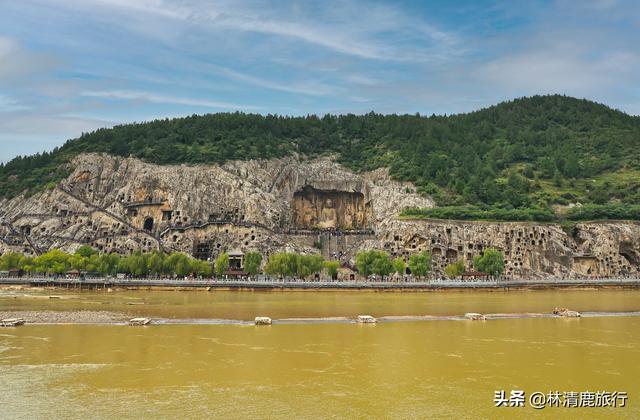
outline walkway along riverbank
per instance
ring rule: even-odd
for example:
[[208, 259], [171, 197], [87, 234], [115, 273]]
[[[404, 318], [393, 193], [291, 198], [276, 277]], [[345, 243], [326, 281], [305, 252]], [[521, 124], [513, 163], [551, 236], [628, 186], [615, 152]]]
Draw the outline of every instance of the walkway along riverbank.
[[297, 290], [427, 290], [454, 289], [481, 289], [485, 290], [500, 289], [545, 288], [588, 288], [609, 287], [640, 288], [640, 278], [582, 279], [517, 280], [477, 280], [471, 281], [431, 280], [416, 282], [384, 282], [362, 281], [313, 281], [291, 280], [278, 281], [273, 279], [259, 280], [178, 279], [138, 279], [92, 278], [80, 279], [72, 278], [22, 277], [20, 278], [0, 278], [0, 285], [5, 285], [39, 287], [56, 287], [70, 289], [105, 289], [114, 288], [137, 289], [151, 288], [166, 289], [202, 289], [207, 290], [222, 289]]

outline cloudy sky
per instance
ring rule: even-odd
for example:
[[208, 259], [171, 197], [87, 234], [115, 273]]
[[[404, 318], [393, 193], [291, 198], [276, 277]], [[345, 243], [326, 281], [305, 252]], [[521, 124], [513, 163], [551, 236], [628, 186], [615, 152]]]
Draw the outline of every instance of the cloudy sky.
[[559, 93], [592, 99], [633, 114], [640, 114], [640, 2], [634, 0], [470, 1], [348, 1], [134, 0], [0, 0], [0, 162], [18, 155], [50, 149], [83, 132], [124, 122], [234, 110], [292, 115], [363, 112], [437, 114], [467, 112], [511, 98], [535, 94]]

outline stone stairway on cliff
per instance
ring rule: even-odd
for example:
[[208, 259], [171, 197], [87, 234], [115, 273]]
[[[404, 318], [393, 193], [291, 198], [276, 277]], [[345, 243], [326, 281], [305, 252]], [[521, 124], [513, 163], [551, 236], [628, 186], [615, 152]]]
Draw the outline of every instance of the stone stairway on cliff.
[[59, 185], [58, 189], [73, 198], [81, 202], [87, 206], [95, 209], [103, 213], [124, 225], [128, 227], [134, 231], [144, 234], [150, 237], [155, 240], [160, 250], [164, 248], [159, 237], [155, 236], [151, 233], [142, 229], [140, 229], [130, 223], [121, 217], [115, 214], [99, 205], [95, 204], [65, 188]]

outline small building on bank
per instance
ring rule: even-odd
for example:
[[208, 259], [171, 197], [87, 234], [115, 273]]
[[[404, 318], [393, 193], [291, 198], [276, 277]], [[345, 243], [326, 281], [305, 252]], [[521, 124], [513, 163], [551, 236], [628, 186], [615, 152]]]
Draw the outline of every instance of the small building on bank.
[[8, 271], [8, 277], [11, 278], [20, 278], [25, 274], [24, 270], [17, 268], [13, 268]]
[[343, 281], [354, 281], [358, 279], [358, 273], [352, 268], [344, 264], [342, 266], [338, 268], [337, 273], [336, 279], [334, 280]]
[[244, 253], [239, 249], [235, 249], [228, 252], [229, 260], [229, 270], [243, 271], [244, 267]]

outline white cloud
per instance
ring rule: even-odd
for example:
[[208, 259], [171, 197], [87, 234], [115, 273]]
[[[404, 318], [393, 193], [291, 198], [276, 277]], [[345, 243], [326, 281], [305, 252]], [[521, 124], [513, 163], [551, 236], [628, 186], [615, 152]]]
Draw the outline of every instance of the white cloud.
[[67, 138], [76, 137], [81, 133], [95, 129], [114, 125], [114, 122], [99, 119], [95, 119], [54, 113], [46, 114], [33, 111], [27, 112], [20, 112], [0, 114], [0, 133], [5, 137], [12, 135], [30, 135], [55, 136]]
[[30, 108], [25, 105], [6, 95], [0, 94], [0, 112], [11, 112], [15, 111], [26, 110]]
[[26, 51], [14, 39], [0, 36], [0, 83], [13, 81], [17, 79], [22, 79], [30, 77], [36, 74], [44, 74], [60, 62], [47, 54], [37, 54]]
[[601, 57], [595, 58], [560, 50], [536, 50], [510, 55], [502, 56], [481, 66], [476, 74], [481, 78], [494, 84], [510, 89], [514, 89], [530, 93], [563, 93], [580, 92], [584, 95], [601, 91], [614, 84], [622, 83], [633, 76], [633, 69], [638, 67], [639, 62], [638, 57], [622, 52], [613, 52]]
[[327, 96], [336, 94], [340, 91], [335, 85], [333, 86], [317, 82], [318, 81], [295, 82], [283, 83], [257, 77], [228, 68], [212, 65], [207, 66], [222, 75], [231, 79], [252, 85], [278, 91], [316, 96]]
[[172, 104], [194, 106], [209, 108], [239, 110], [244, 109], [248, 110], [259, 109], [255, 106], [220, 101], [216, 101], [194, 98], [188, 98], [168, 95], [164, 95], [147, 92], [131, 90], [101, 90], [97, 91], [84, 91], [80, 93], [83, 96], [111, 99], [137, 101], [142, 101], [165, 104]]
[[[444, 56], [455, 55], [460, 44], [456, 36], [406, 14], [399, 8], [359, 1], [351, 3], [331, 1], [325, 3], [319, 8], [307, 13], [292, 10], [288, 3], [277, 3], [242, 1], [220, 1], [214, 2], [198, 0], [169, 1], [165, 0], [68, 0], [63, 4], [74, 9], [89, 10], [92, 5], [118, 13], [118, 19], [113, 19], [113, 23], [124, 25], [133, 30], [165, 40], [168, 32], [175, 32], [171, 24], [159, 25], [153, 23], [153, 19], [168, 19], [189, 26], [215, 32], [237, 31], [249, 33], [256, 33], [300, 41], [340, 53], [366, 59], [408, 61], [441, 60]], [[135, 20], [138, 24], [128, 25], [119, 19]], [[408, 44], [403, 41], [417, 38], [422, 42]]]

